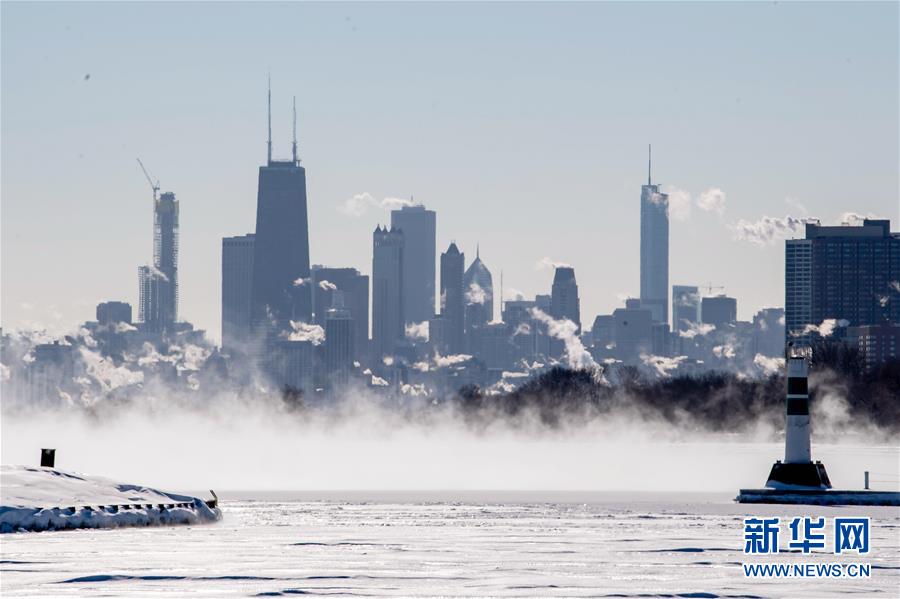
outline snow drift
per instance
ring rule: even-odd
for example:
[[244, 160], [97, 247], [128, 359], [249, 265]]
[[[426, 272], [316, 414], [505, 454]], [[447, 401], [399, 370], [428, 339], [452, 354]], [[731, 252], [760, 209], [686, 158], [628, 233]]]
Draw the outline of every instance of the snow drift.
[[19, 466], [1, 466], [0, 474], [0, 533], [110, 527], [212, 523], [222, 517], [219, 508], [211, 508], [200, 498], [169, 493], [138, 485], [120, 484], [106, 478], [77, 474], [49, 468], [38, 468]]

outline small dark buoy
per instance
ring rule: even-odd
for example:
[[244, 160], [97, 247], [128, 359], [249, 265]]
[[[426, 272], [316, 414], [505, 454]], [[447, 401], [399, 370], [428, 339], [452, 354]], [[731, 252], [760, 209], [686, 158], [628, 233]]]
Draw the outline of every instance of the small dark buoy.
[[49, 448], [41, 448], [41, 467], [55, 468], [55, 449]]

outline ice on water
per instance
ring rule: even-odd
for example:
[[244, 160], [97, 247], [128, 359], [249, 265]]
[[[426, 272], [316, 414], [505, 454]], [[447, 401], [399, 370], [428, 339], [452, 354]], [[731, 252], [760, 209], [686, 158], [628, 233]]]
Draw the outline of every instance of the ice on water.
[[[821, 597], [846, 595], [894, 597], [900, 585], [900, 508], [748, 506], [734, 504], [730, 494], [572, 493], [341, 493], [327, 495], [311, 493], [287, 495], [252, 493], [223, 501], [224, 519], [209, 526], [79, 531], [3, 536], [2, 596], [230, 597], [320, 595], [346, 596], [567, 597]], [[873, 554], [863, 559], [873, 564], [871, 580], [789, 581], [753, 582], [742, 577], [744, 515], [779, 515], [783, 517], [806, 515], [871, 515]], [[778, 560], [836, 561], [831, 552], [810, 555], [780, 554]]]
[[169, 493], [139, 485], [118, 483], [106, 478], [53, 469], [18, 466], [1, 466], [0, 471], [0, 488], [3, 497], [0, 506], [0, 532], [61, 530], [79, 528], [100, 528], [170, 524], [193, 524], [217, 520], [220, 512], [208, 508], [200, 498]]

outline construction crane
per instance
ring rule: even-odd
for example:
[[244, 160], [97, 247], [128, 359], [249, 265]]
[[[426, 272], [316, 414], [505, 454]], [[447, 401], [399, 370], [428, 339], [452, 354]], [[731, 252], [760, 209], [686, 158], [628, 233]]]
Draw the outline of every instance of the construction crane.
[[723, 286], [714, 286], [710, 283], [709, 285], [702, 287], [708, 290], [708, 295], [712, 295], [712, 293], [714, 289], [719, 290], [723, 290], [726, 288]]
[[158, 193], [160, 189], [159, 181], [158, 178], [154, 184], [153, 179], [143, 164], [140, 158], [137, 158], [137, 161], [151, 186], [153, 193], [154, 203], [158, 198]]

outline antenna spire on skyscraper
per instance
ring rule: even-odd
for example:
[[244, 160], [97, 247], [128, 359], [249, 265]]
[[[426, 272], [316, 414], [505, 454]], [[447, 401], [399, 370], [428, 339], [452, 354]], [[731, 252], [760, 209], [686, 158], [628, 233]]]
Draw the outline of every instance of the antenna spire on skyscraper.
[[271, 77], [269, 73], [268, 78], [267, 110], [268, 116], [268, 127], [267, 150], [267, 165], [272, 163], [272, 138], [271, 115]]
[[296, 124], [296, 96], [293, 96], [293, 121], [292, 152], [293, 162], [296, 164], [298, 161], [297, 145]]
[[651, 180], [651, 173], [652, 151], [652, 147], [649, 143], [648, 146], [648, 186], [652, 185]]

